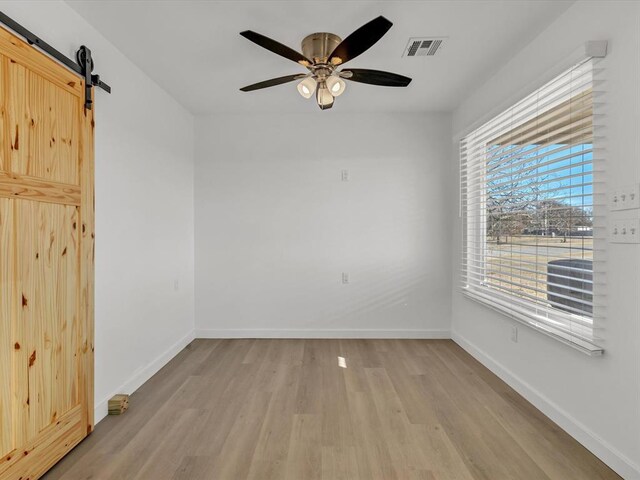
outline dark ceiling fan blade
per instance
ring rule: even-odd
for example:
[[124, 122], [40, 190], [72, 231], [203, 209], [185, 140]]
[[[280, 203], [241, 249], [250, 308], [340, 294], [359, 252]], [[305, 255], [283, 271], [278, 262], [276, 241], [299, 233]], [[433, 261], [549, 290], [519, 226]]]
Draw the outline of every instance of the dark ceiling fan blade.
[[344, 39], [334, 50], [329, 57], [328, 61], [336, 65], [343, 64], [363, 53], [375, 44], [379, 39], [383, 37], [393, 24], [383, 16], [380, 16], [361, 27]]
[[306, 77], [306, 74], [296, 74], [294, 75], [289, 75], [281, 77], [275, 78], [260, 82], [241, 88], [240, 90], [246, 92], [270, 87], [290, 82], [299, 79]]
[[[398, 74], [382, 71], [366, 69], [349, 69], [340, 72], [341, 77], [352, 81], [374, 85], [396, 87], [406, 87], [411, 83], [412, 79]], [[352, 75], [348, 76], [349, 72]]]
[[248, 30], [246, 31], [240, 32], [240, 35], [262, 47], [270, 51], [300, 64], [306, 67], [310, 66], [312, 62], [300, 53], [278, 42], [258, 33]]

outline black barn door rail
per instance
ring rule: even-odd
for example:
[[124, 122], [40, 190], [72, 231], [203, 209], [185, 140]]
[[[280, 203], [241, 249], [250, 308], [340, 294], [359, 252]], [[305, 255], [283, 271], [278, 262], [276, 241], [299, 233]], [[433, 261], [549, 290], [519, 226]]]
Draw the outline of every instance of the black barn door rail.
[[85, 82], [85, 109], [92, 109], [92, 103], [91, 88], [95, 86], [100, 88], [111, 94], [111, 87], [100, 79], [100, 75], [92, 74], [94, 63], [90, 49], [83, 45], [76, 53], [76, 58], [77, 62], [67, 57], [53, 47], [2, 12], [0, 12], [0, 22], [24, 38], [31, 45], [35, 45], [40, 49], [68, 68], [84, 78]]

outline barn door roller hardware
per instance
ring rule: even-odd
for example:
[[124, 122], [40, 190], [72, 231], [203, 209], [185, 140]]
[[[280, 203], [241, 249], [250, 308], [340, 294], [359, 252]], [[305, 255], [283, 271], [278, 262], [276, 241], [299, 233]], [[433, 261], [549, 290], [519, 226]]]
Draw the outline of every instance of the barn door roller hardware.
[[77, 62], [69, 58], [2, 12], [0, 12], [0, 22], [24, 38], [31, 45], [35, 45], [43, 51], [71, 70], [84, 78], [85, 82], [85, 109], [92, 109], [92, 102], [91, 89], [96, 86], [111, 94], [111, 87], [100, 79], [100, 75], [92, 74], [94, 63], [90, 49], [85, 46], [81, 46], [76, 55]]

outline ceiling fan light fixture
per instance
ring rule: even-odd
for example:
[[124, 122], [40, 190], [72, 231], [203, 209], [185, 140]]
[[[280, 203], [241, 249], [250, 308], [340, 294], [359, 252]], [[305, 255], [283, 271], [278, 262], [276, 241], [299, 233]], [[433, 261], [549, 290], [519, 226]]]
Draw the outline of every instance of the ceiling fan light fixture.
[[326, 85], [333, 97], [337, 97], [343, 93], [346, 87], [346, 83], [340, 77], [332, 75], [326, 81]]
[[298, 91], [300, 95], [307, 99], [311, 98], [315, 91], [317, 85], [315, 79], [311, 77], [307, 77], [300, 82], [297, 86]]
[[341, 66], [357, 57], [369, 49], [383, 37], [393, 24], [381, 15], [359, 28], [344, 39], [332, 33], [319, 32], [308, 35], [302, 40], [302, 54], [272, 39], [253, 31], [242, 31], [240, 35], [261, 47], [307, 68], [308, 72], [273, 78], [240, 88], [244, 93], [292, 82], [298, 82], [297, 89], [301, 96], [309, 100], [315, 93], [317, 103], [321, 110], [331, 109], [335, 98], [341, 95], [346, 88], [345, 80], [372, 85], [390, 87], [406, 87], [411, 83], [411, 78], [385, 71], [348, 68], [339, 72], [336, 67]]
[[325, 82], [322, 82], [318, 87], [316, 94], [317, 103], [321, 110], [325, 110], [332, 107], [334, 102], [334, 97], [331, 93], [327, 87]]

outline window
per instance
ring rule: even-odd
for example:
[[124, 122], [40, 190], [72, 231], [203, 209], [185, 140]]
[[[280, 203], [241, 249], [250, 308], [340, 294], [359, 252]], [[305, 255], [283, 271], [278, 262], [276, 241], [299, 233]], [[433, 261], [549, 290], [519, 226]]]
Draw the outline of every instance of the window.
[[595, 325], [603, 298], [598, 286], [602, 270], [600, 231], [598, 217], [601, 211], [602, 188], [599, 184], [600, 161], [594, 146], [594, 118], [593, 59], [580, 63], [465, 137], [461, 142], [461, 203], [463, 218], [463, 290], [466, 295], [590, 354], [603, 353], [597, 342]]

